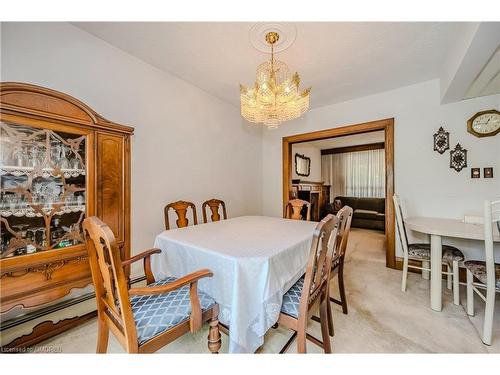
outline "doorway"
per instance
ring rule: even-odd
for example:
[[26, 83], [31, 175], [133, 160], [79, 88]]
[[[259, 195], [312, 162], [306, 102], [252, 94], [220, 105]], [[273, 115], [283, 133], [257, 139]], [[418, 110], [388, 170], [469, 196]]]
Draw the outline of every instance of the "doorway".
[[394, 194], [394, 118], [386, 119], [340, 127], [284, 137], [282, 146], [283, 156], [283, 188], [282, 192], [283, 202], [283, 213], [284, 213], [292, 190], [293, 164], [292, 146], [295, 144], [351, 135], [374, 132], [383, 130], [385, 138], [384, 142], [385, 160], [385, 226], [386, 248], [386, 267], [397, 269], [395, 249], [395, 223], [394, 210], [392, 202], [392, 197]]

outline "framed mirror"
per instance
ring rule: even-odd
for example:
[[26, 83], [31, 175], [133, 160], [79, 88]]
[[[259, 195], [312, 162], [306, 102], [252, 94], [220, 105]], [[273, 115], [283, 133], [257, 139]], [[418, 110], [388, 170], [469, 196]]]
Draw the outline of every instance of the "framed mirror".
[[295, 171], [297, 175], [306, 177], [310, 175], [310, 168], [311, 160], [310, 158], [305, 156], [306, 155], [296, 153], [295, 156]]

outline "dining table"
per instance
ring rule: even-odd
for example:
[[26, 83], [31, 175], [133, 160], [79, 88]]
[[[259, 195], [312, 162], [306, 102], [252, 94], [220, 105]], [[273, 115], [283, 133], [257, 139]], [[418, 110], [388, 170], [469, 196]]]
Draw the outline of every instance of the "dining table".
[[316, 222], [261, 216], [242, 216], [219, 221], [163, 231], [155, 238], [155, 247], [161, 249], [161, 253], [153, 255], [150, 263], [155, 279], [162, 279], [168, 276], [179, 277], [200, 269], [209, 268], [213, 273], [212, 277], [201, 279], [198, 285], [199, 290], [211, 296], [220, 306], [219, 321], [229, 328], [229, 353], [253, 353], [263, 344], [266, 332], [277, 322], [280, 313], [283, 296], [304, 273], [310, 249]]
[[[424, 233], [430, 235], [431, 252], [430, 259], [431, 266], [430, 297], [431, 308], [435, 311], [442, 311], [442, 276], [441, 272], [442, 262], [442, 238], [457, 238], [484, 241], [484, 225], [477, 223], [468, 223], [458, 219], [425, 217], [409, 217], [404, 220], [406, 227], [414, 231]], [[493, 237], [494, 242], [500, 242], [500, 235], [496, 228]], [[478, 243], [478, 248], [484, 248], [484, 243]]]

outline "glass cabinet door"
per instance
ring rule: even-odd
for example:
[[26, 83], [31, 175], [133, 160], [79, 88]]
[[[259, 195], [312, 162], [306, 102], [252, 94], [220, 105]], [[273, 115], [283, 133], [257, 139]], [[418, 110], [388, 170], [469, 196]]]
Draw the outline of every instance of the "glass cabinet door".
[[0, 122], [0, 257], [4, 258], [71, 246], [83, 243], [83, 235], [81, 226], [86, 210], [86, 137], [87, 136]]

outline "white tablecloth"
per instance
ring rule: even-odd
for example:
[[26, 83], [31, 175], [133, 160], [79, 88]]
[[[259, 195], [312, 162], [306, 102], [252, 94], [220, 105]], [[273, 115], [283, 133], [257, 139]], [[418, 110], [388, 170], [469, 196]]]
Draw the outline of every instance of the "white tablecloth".
[[229, 353], [251, 353], [263, 344], [264, 334], [278, 319], [283, 295], [300, 277], [304, 273], [313, 233], [317, 223], [260, 216], [243, 216], [222, 221], [166, 231], [156, 237], [155, 247], [162, 249], [161, 254], [154, 255], [152, 259], [152, 270], [156, 280], [171, 276], [179, 277], [199, 269], [208, 268], [214, 273], [214, 277], [202, 279], [199, 283], [199, 290], [207, 293], [217, 301], [221, 308], [219, 320], [230, 327]]

